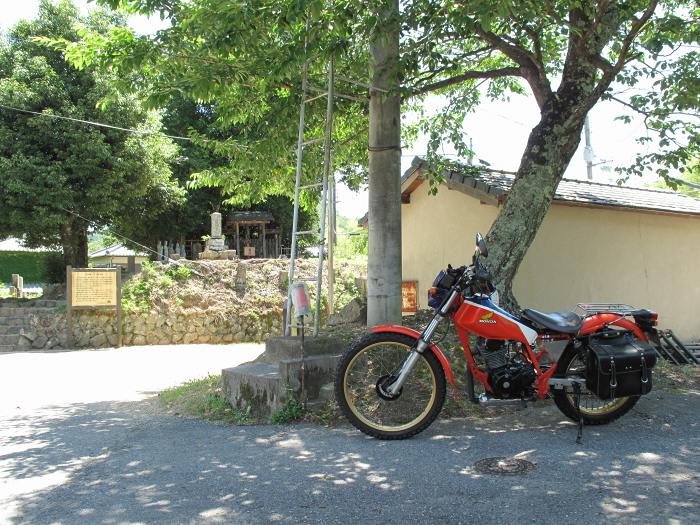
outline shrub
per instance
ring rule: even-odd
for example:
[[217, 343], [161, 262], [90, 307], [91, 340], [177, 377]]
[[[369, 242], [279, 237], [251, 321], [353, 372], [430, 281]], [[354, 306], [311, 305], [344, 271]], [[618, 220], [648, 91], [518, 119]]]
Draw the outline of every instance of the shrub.
[[[0, 282], [10, 283], [12, 274], [18, 274], [22, 276], [25, 284], [49, 282], [65, 282], [65, 267], [62, 266], [62, 257], [60, 253], [50, 252], [38, 252], [10, 251], [8, 252], [0, 252]], [[58, 267], [54, 264], [57, 259], [61, 259], [61, 271], [63, 278], [57, 281], [52, 280], [58, 271]], [[50, 264], [53, 272], [49, 273], [49, 266]]]

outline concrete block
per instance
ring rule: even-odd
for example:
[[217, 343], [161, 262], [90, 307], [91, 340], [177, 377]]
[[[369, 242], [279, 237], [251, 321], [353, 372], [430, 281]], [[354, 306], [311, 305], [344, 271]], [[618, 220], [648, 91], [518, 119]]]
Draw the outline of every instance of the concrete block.
[[247, 363], [236, 367], [222, 370], [222, 382], [225, 397], [234, 408], [244, 410], [250, 407], [251, 415], [255, 417], [266, 417], [279, 408], [284, 400], [284, 392], [277, 365], [262, 363]]
[[318, 398], [320, 402], [326, 403], [335, 399], [335, 386], [333, 381], [322, 386], [320, 389]]
[[[296, 336], [294, 337], [274, 337], [270, 338], [266, 341], [265, 352], [255, 361], [270, 363], [275, 363], [285, 360], [301, 359], [302, 355], [301, 342], [301, 337]], [[335, 355], [343, 353], [345, 349], [341, 347], [340, 343], [337, 339], [333, 338], [319, 336], [317, 337], [305, 337], [304, 342], [303, 355], [307, 357], [326, 354]]]
[[13, 334], [9, 335], [0, 335], [0, 345], [13, 345], [17, 344], [17, 342], [20, 336], [17, 334]]
[[[325, 385], [334, 381], [336, 370], [342, 356], [338, 355], [322, 355], [312, 356], [304, 359], [284, 360], [280, 361], [279, 366], [279, 374], [282, 384], [286, 385], [287, 389], [291, 391], [297, 399], [315, 400], [319, 398], [321, 388]], [[304, 380], [304, 392], [302, 392], [302, 372]]]

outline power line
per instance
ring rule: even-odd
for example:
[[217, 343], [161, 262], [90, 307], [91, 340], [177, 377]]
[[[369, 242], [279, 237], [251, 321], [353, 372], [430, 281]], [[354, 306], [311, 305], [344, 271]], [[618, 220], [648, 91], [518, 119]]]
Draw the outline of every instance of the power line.
[[[115, 236], [118, 237], [155, 254], [159, 257], [163, 255], [149, 247], [141, 244], [131, 239], [112, 230], [110, 233]], [[99, 229], [98, 225], [94, 222], [84, 217], [77, 213], [59, 206], [55, 207], [74, 216], [84, 221], [95, 228]], [[185, 266], [180, 261], [173, 259], [166, 255], [167, 261], [178, 266]], [[189, 269], [196, 275], [203, 278], [205, 276], [190, 267], [186, 267]]]
[[157, 132], [127, 128], [91, 121], [58, 115], [48, 113], [44, 113], [8, 106], [0, 103], [0, 108], [45, 117], [75, 122], [93, 126], [122, 131], [143, 135], [155, 135], [177, 140], [193, 141], [193, 139], [189, 137], [185, 137], [170, 135], [161, 132]]

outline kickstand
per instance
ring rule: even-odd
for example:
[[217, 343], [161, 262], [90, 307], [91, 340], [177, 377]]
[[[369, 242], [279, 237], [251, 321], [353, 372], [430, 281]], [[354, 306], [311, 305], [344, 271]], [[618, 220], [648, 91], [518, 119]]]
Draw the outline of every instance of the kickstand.
[[576, 443], [580, 445], [582, 444], [583, 422], [583, 417], [580, 410], [581, 392], [581, 388], [578, 382], [574, 382], [573, 386], [575, 397], [575, 406], [578, 419], [578, 429]]

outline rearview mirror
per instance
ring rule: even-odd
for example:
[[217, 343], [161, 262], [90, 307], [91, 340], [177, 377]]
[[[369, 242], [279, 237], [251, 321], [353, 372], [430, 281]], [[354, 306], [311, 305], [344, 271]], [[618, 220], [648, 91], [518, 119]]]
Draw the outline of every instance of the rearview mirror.
[[476, 233], [476, 250], [480, 255], [484, 257], [488, 257], [488, 250], [485, 241], [483, 237], [480, 233]]

